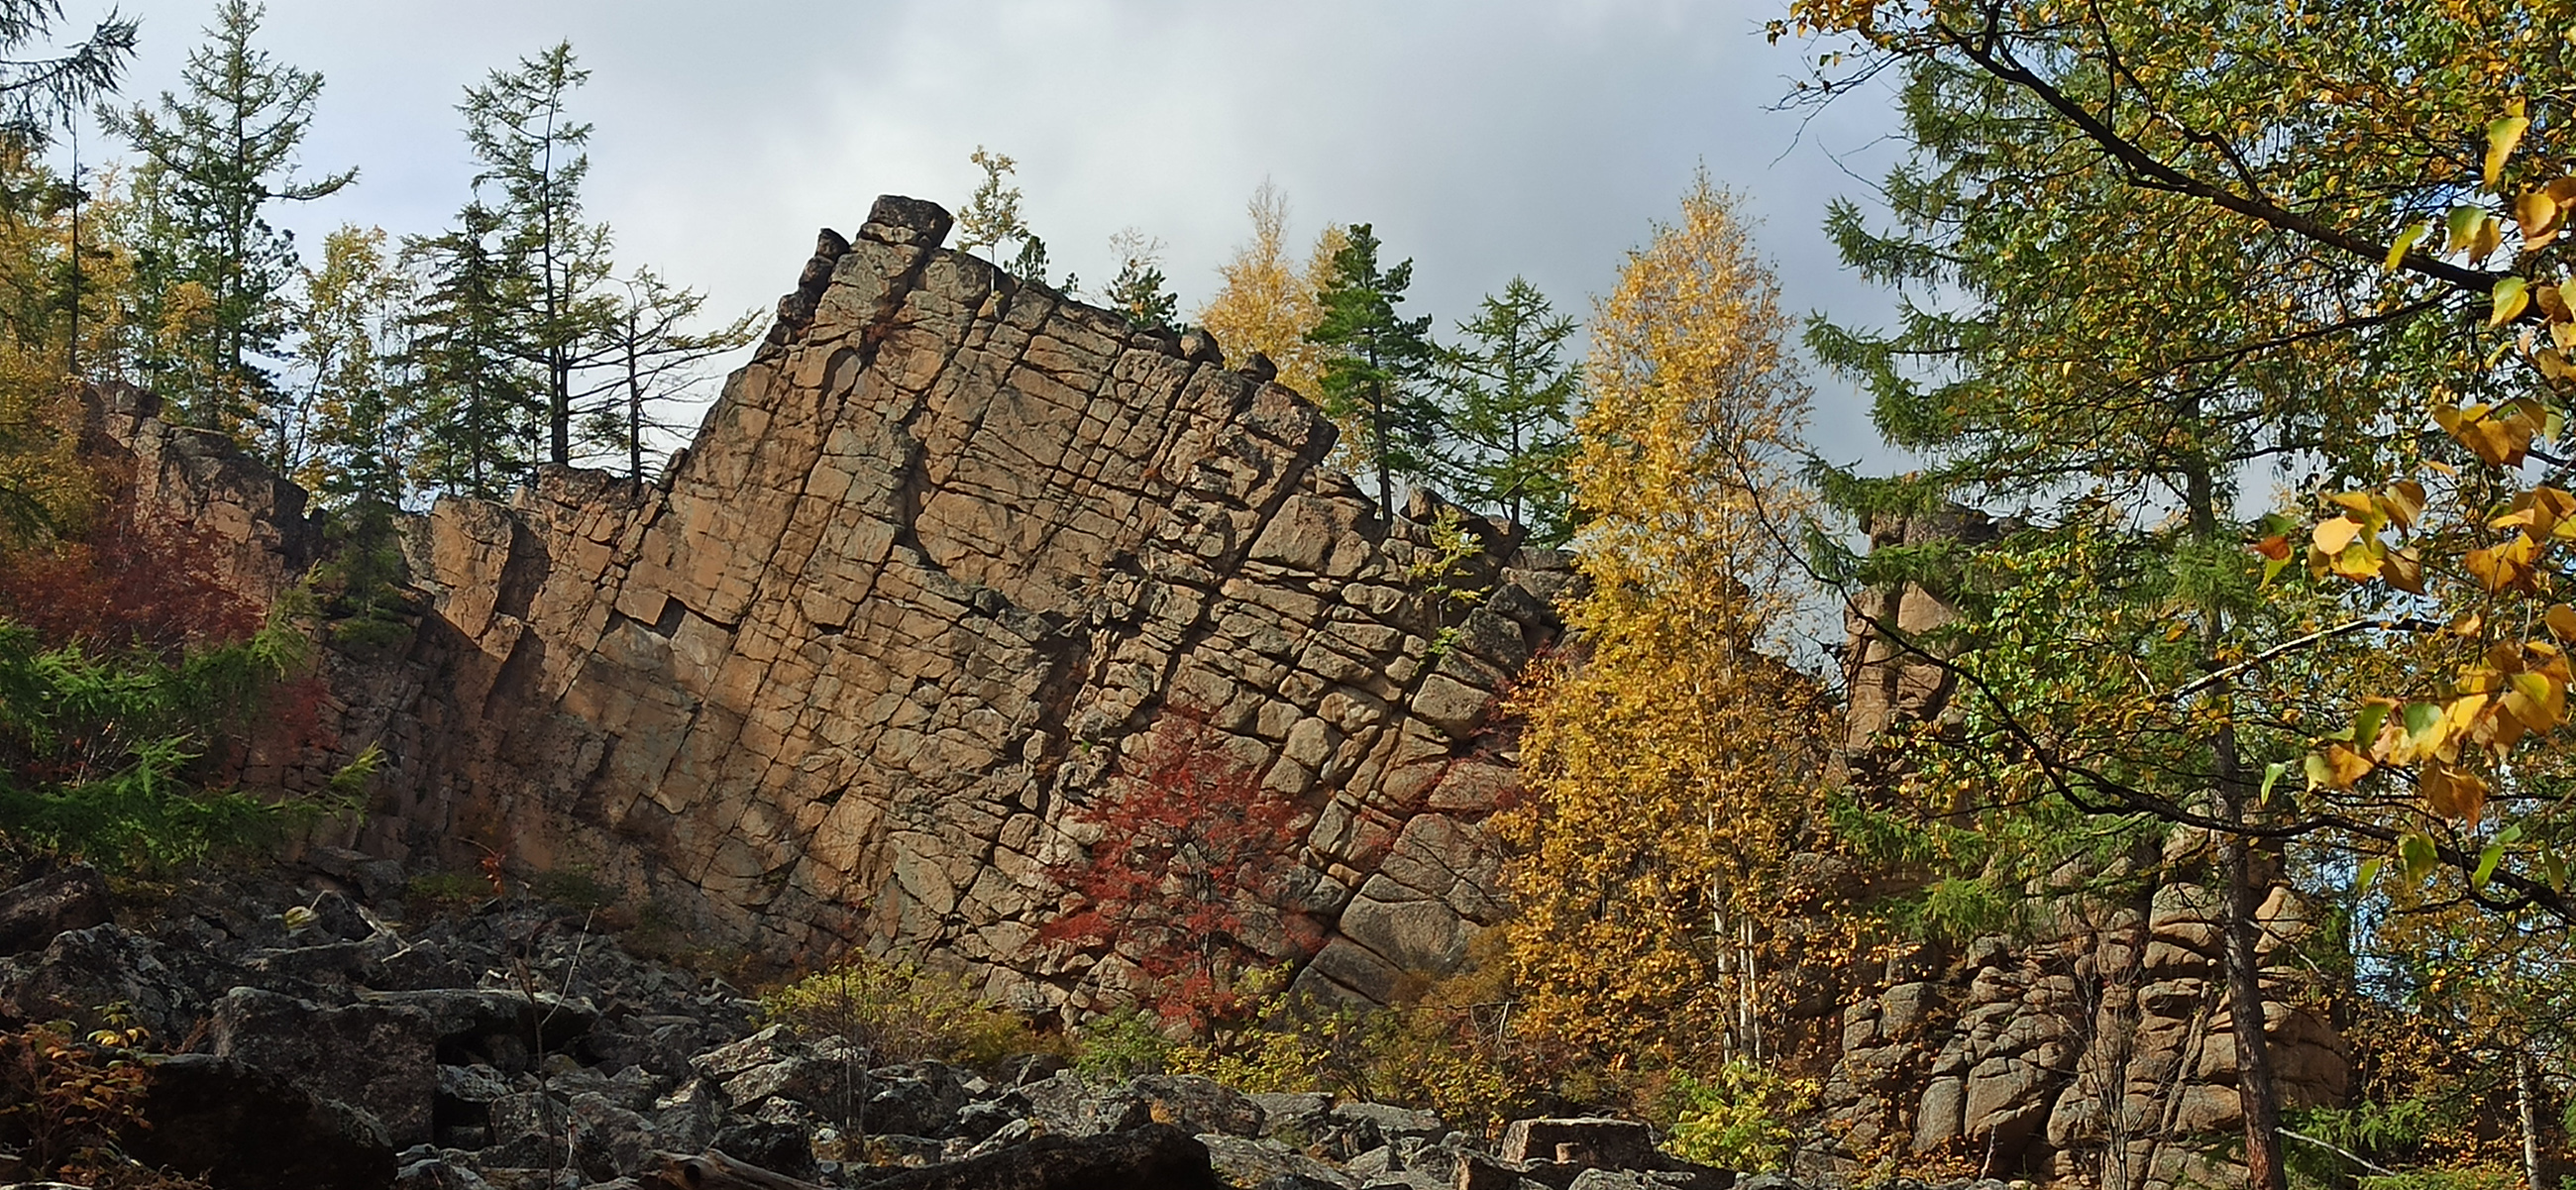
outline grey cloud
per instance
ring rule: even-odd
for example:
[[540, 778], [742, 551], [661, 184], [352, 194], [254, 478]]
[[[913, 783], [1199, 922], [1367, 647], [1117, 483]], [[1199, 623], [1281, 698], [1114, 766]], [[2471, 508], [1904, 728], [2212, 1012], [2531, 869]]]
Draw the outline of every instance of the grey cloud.
[[[1818, 228], [1825, 203], [1885, 169], [1892, 118], [1884, 96], [1855, 95], [1814, 120], [1770, 110], [1801, 68], [1795, 47], [1768, 45], [1759, 29], [1774, 5], [1663, 0], [1321, 0], [1269, 3], [1188, 0], [857, 3], [271, 0], [264, 45], [329, 80], [306, 159], [313, 169], [361, 166], [360, 186], [284, 218], [308, 243], [342, 222], [434, 231], [462, 200], [471, 171], [452, 111], [464, 84], [559, 37], [570, 37], [594, 76], [579, 110], [596, 124], [591, 212], [617, 226], [621, 257], [709, 290], [720, 308], [763, 307], [791, 281], [818, 225], [851, 226], [880, 191], [959, 202], [974, 183], [966, 153], [981, 143], [1018, 157], [1028, 216], [1064, 266], [1105, 281], [1112, 233], [1132, 224], [1164, 239], [1185, 308], [1213, 288], [1216, 268], [1244, 233], [1243, 201], [1265, 176], [1287, 189], [1303, 236], [1327, 221], [1372, 221], [1393, 252], [1417, 259], [1416, 309], [1453, 321], [1517, 272], [1578, 311], [1673, 204], [1698, 165], [1748, 196], [1792, 308], [1883, 321], [1889, 300], [1841, 271]], [[170, 87], [212, 4], [143, 0], [144, 58], [129, 99]], [[1854, 395], [1821, 376], [1814, 439], [1829, 455], [1882, 457]]]

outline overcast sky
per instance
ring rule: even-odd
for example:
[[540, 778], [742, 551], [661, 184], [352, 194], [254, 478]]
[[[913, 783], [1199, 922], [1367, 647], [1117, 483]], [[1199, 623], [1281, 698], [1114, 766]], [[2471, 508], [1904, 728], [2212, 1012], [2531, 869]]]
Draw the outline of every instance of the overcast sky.
[[[454, 108], [465, 85], [565, 37], [593, 76], [575, 111], [595, 123], [588, 210], [615, 228], [619, 258], [708, 291], [717, 309], [767, 308], [793, 281], [821, 225], [854, 231], [874, 195], [895, 191], [959, 207], [978, 177], [967, 157], [979, 144], [1016, 157], [1024, 212], [1057, 264], [1097, 283], [1115, 271], [1108, 238], [1130, 225], [1167, 242], [1166, 270], [1187, 312], [1215, 288], [1217, 267], [1247, 234], [1244, 201], [1266, 176], [1289, 194], [1300, 243], [1326, 222], [1372, 221], [1391, 255], [1417, 261], [1412, 312], [1436, 314], [1444, 329], [1517, 273], [1580, 314], [1702, 166], [1747, 197], [1792, 309], [1880, 322], [1889, 299], [1843, 272], [1818, 229], [1827, 200], [1865, 196], [1893, 157], [1884, 95], [1849, 96], [1816, 116], [1773, 110], [1801, 69], [1796, 47], [1767, 45], [1760, 26], [1786, 4], [1733, 0], [943, 0], [805, 3], [776, 0], [271, 0], [260, 45], [327, 80], [304, 159], [308, 174], [357, 166], [358, 186], [280, 216], [308, 248], [339, 223], [376, 224], [397, 235], [438, 231], [465, 199], [472, 170]], [[172, 88], [213, 0], [123, 0], [144, 30], [128, 102]], [[1815, 442], [1833, 457], [1875, 454], [1864, 411], [1845, 387], [1819, 375]], [[73, 22], [99, 15], [71, 0]]]

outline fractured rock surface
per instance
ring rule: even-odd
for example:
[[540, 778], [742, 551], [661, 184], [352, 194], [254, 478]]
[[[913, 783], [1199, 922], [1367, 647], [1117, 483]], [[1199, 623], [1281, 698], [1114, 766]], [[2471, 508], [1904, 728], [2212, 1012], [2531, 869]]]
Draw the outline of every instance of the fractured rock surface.
[[[1209, 339], [1144, 330], [940, 246], [950, 217], [927, 202], [882, 198], [853, 240], [827, 232], [767, 341], [726, 386], [693, 444], [652, 487], [581, 471], [549, 469], [509, 507], [449, 499], [415, 526], [408, 552], [427, 610], [399, 656], [333, 659], [339, 754], [255, 756], [253, 776], [305, 787], [368, 741], [385, 748], [378, 803], [355, 845], [371, 854], [465, 867], [490, 847], [528, 870], [579, 871], [775, 957], [811, 960], [853, 946], [962, 964], [1006, 1005], [1082, 1010], [1134, 979], [1127, 955], [1042, 948], [1034, 933], [1061, 908], [1046, 866], [1079, 855], [1067, 827], [1172, 708], [1206, 717], [1229, 757], [1309, 809], [1295, 910], [1325, 928], [1308, 985], [1383, 1000], [1405, 979], [1454, 967], [1473, 932], [1499, 918], [1496, 852], [1479, 825], [1513, 778], [1492, 731], [1497, 690], [1558, 631], [1550, 603], [1570, 578], [1555, 554], [1514, 550], [1508, 530], [1479, 523], [1488, 551], [1464, 563], [1492, 593], [1473, 609], [1424, 593], [1432, 500], [1392, 516], [1322, 464], [1334, 431], [1290, 390], [1226, 368]], [[138, 458], [166, 456], [177, 432], [143, 416], [112, 419], [109, 436]]]

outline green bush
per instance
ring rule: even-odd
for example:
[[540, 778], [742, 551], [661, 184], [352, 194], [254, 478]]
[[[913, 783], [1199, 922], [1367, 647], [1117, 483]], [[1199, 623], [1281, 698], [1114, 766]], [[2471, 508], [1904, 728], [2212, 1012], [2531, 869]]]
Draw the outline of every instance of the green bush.
[[1164, 1033], [1160, 1017], [1140, 1009], [1132, 1008], [1096, 1018], [1079, 1030], [1075, 1042], [1074, 1072], [1087, 1080], [1112, 1082], [1169, 1071], [1178, 1045]]
[[240, 643], [192, 647], [167, 660], [140, 648], [124, 652], [93, 651], [78, 644], [44, 649], [32, 630], [0, 620], [0, 838], [13, 846], [85, 859], [112, 872], [164, 870], [277, 839], [292, 824], [354, 805], [376, 759], [372, 750], [336, 777], [323, 797], [277, 800], [239, 789], [211, 790], [200, 785], [198, 761], [220, 737], [245, 731], [285, 677], [302, 666], [308, 644], [290, 630], [273, 626]]
[[1663, 1148], [1683, 1160], [1740, 1171], [1781, 1169], [1794, 1145], [1793, 1121], [1815, 1107], [1818, 1090], [1814, 1083], [1739, 1059], [1728, 1063], [1707, 1079], [1677, 1074], [1670, 1092], [1673, 1122]]
[[1019, 1019], [986, 1006], [963, 982], [909, 964], [861, 955], [773, 990], [762, 998], [764, 1016], [809, 1035], [838, 1037], [851, 1043], [870, 1065], [931, 1059], [981, 1066], [1031, 1048], [1032, 1036]]

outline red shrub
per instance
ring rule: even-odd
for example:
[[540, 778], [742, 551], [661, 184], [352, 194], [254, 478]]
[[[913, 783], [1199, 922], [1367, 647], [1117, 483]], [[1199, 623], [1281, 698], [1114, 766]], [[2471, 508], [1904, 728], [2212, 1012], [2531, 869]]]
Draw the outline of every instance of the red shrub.
[[0, 560], [0, 615], [30, 627], [51, 647], [77, 642], [93, 648], [117, 649], [136, 644], [167, 656], [190, 644], [245, 639], [261, 627], [260, 608], [217, 581], [219, 543], [209, 532], [188, 524], [143, 524], [128, 499], [99, 510], [90, 529], [76, 539], [23, 548]]
[[1291, 906], [1304, 870], [1298, 856], [1311, 815], [1293, 797], [1262, 787], [1256, 774], [1221, 749], [1220, 737], [1199, 712], [1175, 710], [1159, 718], [1144, 748], [1114, 783], [1110, 796], [1070, 817], [1099, 827], [1100, 837], [1083, 860], [1051, 869], [1050, 875], [1078, 897], [1078, 908], [1040, 930], [1044, 941], [1113, 948], [1152, 980], [1151, 1004], [1164, 1018], [1202, 1029], [1238, 1006], [1237, 977], [1247, 970], [1313, 953], [1322, 933], [1309, 915]]

